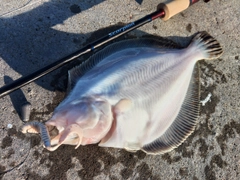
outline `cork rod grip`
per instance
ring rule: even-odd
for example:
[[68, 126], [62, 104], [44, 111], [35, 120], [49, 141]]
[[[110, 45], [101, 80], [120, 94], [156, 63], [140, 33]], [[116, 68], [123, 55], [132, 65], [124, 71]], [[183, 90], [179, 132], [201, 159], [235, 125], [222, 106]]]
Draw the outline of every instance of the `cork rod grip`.
[[190, 4], [190, 0], [174, 0], [174, 1], [167, 3], [162, 3], [158, 5], [158, 9], [163, 9], [165, 13], [165, 15], [162, 19], [165, 21], [172, 17], [173, 16], [179, 13], [180, 12], [181, 12], [188, 8]]

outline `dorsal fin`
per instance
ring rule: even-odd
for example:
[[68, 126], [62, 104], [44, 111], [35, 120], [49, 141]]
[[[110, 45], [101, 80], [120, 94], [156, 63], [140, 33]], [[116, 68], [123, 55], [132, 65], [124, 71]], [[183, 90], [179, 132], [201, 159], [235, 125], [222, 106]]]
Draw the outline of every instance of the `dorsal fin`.
[[98, 52], [93, 55], [88, 59], [81, 64], [79, 66], [75, 67], [68, 72], [69, 76], [68, 77], [68, 90], [71, 90], [75, 85], [79, 78], [81, 77], [87, 72], [95, 66], [104, 59], [109, 56], [124, 49], [131, 48], [143, 47], [154, 48], [170, 49], [173, 48], [179, 48], [181, 47], [174, 42], [168, 39], [163, 38], [159, 37], [154, 38], [156, 39], [151, 38], [129, 39], [116, 42], [104, 48]]
[[162, 154], [171, 150], [179, 146], [194, 130], [198, 116], [199, 116], [200, 104], [199, 105], [200, 93], [199, 72], [199, 68], [198, 63], [196, 63], [194, 69], [188, 89], [186, 96], [179, 112], [179, 113], [173, 123], [165, 133], [160, 137], [154, 141], [148, 144], [143, 146], [142, 150], [150, 154]]

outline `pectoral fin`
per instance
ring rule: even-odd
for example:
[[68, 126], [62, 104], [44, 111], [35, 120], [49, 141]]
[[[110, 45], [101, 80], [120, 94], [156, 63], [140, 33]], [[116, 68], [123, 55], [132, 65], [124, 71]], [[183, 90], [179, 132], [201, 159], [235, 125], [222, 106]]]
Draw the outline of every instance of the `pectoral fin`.
[[129, 111], [131, 108], [133, 104], [131, 100], [127, 99], [121, 99], [114, 107], [114, 112], [117, 114], [123, 113]]

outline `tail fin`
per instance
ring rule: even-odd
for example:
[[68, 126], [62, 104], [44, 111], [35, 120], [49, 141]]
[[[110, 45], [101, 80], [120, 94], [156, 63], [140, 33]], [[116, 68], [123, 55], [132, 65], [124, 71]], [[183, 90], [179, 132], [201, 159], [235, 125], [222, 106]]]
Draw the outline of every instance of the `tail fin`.
[[191, 46], [193, 45], [200, 49], [204, 52], [204, 59], [215, 59], [221, 56], [223, 52], [223, 50], [219, 42], [206, 32], [204, 31], [197, 33], [195, 37], [192, 39], [192, 43], [189, 45]]

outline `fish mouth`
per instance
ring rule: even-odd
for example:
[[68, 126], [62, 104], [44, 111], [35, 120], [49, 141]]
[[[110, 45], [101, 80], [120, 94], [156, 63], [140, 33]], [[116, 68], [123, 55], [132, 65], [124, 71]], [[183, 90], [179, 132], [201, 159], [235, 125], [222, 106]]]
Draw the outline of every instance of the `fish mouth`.
[[57, 127], [52, 125], [44, 124], [40, 122], [34, 121], [27, 123], [21, 128], [21, 132], [24, 133], [40, 134], [41, 139], [43, 142], [43, 147], [50, 151], [55, 151], [59, 146], [63, 144], [76, 145], [75, 149], [76, 149], [81, 145], [82, 139], [82, 135], [79, 131], [79, 126], [76, 124], [72, 124], [67, 127], [68, 128]]

